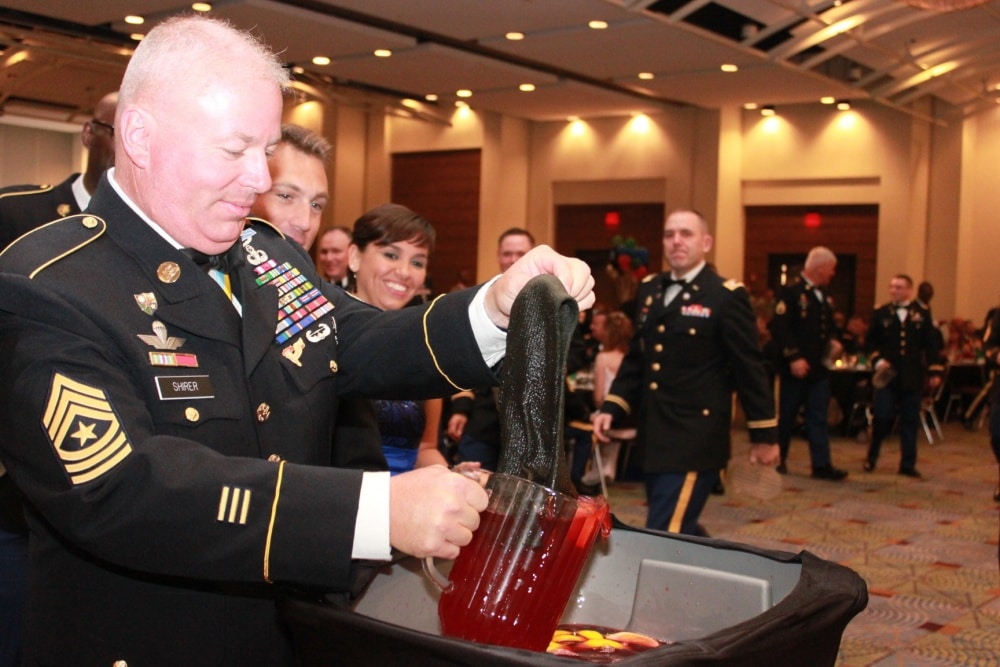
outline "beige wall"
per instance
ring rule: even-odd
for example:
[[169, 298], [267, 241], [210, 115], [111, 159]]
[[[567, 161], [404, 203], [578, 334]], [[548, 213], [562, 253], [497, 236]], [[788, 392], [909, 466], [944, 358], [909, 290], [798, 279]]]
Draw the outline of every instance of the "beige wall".
[[1000, 303], [1000, 262], [997, 258], [997, 250], [1000, 246], [1000, 180], [997, 167], [1000, 163], [1000, 109], [994, 108], [966, 121], [964, 130], [961, 175], [961, 199], [958, 230], [958, 246], [956, 268], [956, 312], [972, 317], [978, 324], [988, 307]]
[[32, 122], [23, 123], [9, 117], [0, 119], [0, 187], [23, 184], [57, 184], [66, 179], [71, 173], [82, 171], [85, 161], [85, 152], [80, 141], [80, 126], [60, 123]]

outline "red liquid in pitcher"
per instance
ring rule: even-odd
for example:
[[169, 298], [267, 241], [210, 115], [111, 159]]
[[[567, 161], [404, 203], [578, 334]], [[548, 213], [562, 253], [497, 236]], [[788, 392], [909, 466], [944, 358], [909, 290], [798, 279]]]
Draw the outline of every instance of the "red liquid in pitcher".
[[439, 611], [443, 634], [478, 642], [544, 651], [548, 645], [598, 533], [608, 534], [608, 508], [603, 498], [595, 503], [582, 503], [573, 519], [535, 516], [522, 519], [536, 522], [530, 546], [511, 544], [510, 518], [488, 510], [481, 514], [481, 521], [471, 543], [463, 548], [449, 575], [451, 586], [440, 596]]

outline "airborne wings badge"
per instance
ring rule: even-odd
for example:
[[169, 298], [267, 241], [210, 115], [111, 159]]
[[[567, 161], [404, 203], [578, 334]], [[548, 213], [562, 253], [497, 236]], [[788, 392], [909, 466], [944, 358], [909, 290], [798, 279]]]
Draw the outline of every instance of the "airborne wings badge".
[[94, 480], [115, 467], [132, 452], [132, 446], [103, 390], [75, 381], [58, 372], [53, 378], [48, 399], [42, 419], [42, 424], [72, 483], [78, 485]]

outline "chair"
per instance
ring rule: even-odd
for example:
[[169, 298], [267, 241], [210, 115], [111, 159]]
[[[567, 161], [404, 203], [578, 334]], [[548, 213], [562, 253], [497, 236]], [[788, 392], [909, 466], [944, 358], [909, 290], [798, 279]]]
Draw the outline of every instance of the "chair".
[[[627, 468], [632, 446], [637, 435], [635, 428], [608, 429], [607, 434], [610, 439], [620, 441], [624, 450], [623, 465], [617, 467], [616, 473]], [[602, 494], [608, 498], [607, 483], [603, 471], [603, 461], [600, 449], [600, 443], [592, 435], [591, 440], [591, 451], [594, 463], [598, 471], [602, 471], [599, 475]], [[571, 420], [568, 425], [579, 430], [593, 433], [593, 427], [591, 423], [577, 420]]]
[[943, 433], [940, 422], [936, 413], [936, 405], [943, 395], [944, 389], [947, 383], [947, 370], [946, 375], [942, 379], [941, 383], [932, 391], [929, 389], [925, 391], [921, 401], [920, 413], [919, 414], [922, 427], [929, 444], [933, 445], [935, 441], [931, 433], [930, 426], [933, 425], [939, 439], [943, 441]]
[[957, 412], [963, 419], [967, 400], [971, 402], [981, 391], [986, 383], [986, 370], [984, 364], [964, 363], [948, 364], [942, 384], [947, 386], [948, 395], [941, 421], [947, 423], [953, 407], [957, 405]]
[[636, 428], [632, 427], [610, 429], [607, 434], [611, 439], [620, 441], [621, 445], [621, 449], [619, 453], [619, 464], [616, 468], [616, 479], [620, 479], [622, 475], [627, 472], [630, 460], [631, 452], [637, 436]]
[[850, 436], [860, 417], [864, 417], [863, 428], [859, 428], [857, 432], [859, 437], [863, 433], [867, 435], [871, 425], [870, 408], [872, 404], [873, 390], [871, 383], [871, 371], [855, 371], [853, 386], [853, 401], [843, 426], [843, 436]]

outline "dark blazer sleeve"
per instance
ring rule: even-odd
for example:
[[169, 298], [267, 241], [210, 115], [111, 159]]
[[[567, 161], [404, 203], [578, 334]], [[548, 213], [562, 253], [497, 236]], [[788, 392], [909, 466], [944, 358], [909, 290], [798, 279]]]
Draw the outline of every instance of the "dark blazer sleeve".
[[752, 443], [777, 443], [777, 421], [772, 387], [764, 362], [757, 335], [756, 323], [748, 295], [744, 287], [730, 280], [724, 287], [730, 292], [721, 329], [724, 349], [740, 401], [746, 416]]

